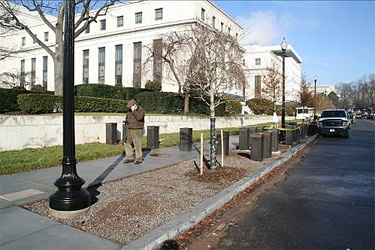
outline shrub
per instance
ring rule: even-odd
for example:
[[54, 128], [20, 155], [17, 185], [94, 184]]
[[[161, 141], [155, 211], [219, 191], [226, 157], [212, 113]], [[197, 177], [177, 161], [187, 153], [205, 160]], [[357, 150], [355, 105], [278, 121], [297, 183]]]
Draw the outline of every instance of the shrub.
[[225, 113], [228, 115], [237, 115], [242, 113], [242, 106], [240, 101], [236, 101], [232, 100], [230, 101], [226, 101], [225, 109]]
[[79, 85], [75, 86], [76, 90], [76, 95], [79, 96], [86, 96], [102, 98], [118, 99], [127, 100], [134, 99], [137, 94], [143, 92], [148, 92], [153, 91], [148, 89], [134, 88], [129, 87], [125, 88], [119, 86], [115, 86], [99, 84], [81, 84], [83, 85]]
[[122, 100], [105, 98], [101, 98], [82, 96], [78, 96], [75, 100], [76, 104], [75, 107], [75, 111], [78, 112], [104, 112], [123, 113], [127, 111], [127, 110], [126, 106], [127, 102], [126, 100]]
[[25, 113], [30, 114], [34, 114], [51, 113], [57, 110], [60, 110], [62, 106], [62, 98], [61, 96], [57, 96], [46, 94], [36, 94], [32, 93], [34, 94], [23, 94], [19, 95], [17, 101], [21, 110]]
[[75, 86], [76, 90], [76, 95], [79, 96], [86, 96], [102, 98], [123, 99], [122, 91], [122, 87], [108, 85], [100, 84], [81, 84], [83, 85], [79, 85]]
[[27, 93], [28, 92], [24, 89], [6, 89], [0, 88], [0, 113], [4, 113], [18, 111], [20, 110], [17, 101], [17, 97], [18, 95]]
[[210, 115], [210, 109], [208, 105], [202, 100], [198, 98], [194, 98], [194, 97], [190, 99], [190, 112], [200, 114]]
[[[19, 95], [18, 100], [19, 105], [22, 111], [27, 114], [37, 114], [57, 112], [62, 110], [62, 102], [63, 100], [61, 96], [48, 95], [44, 94], [22, 94], [24, 95]], [[75, 97], [75, 112], [109, 112], [122, 113], [126, 112], [126, 107], [127, 101], [123, 100], [103, 98], [87, 97], [83, 96]]]
[[148, 80], [145, 85], [145, 89], [148, 89], [154, 91], [159, 91], [159, 93], [162, 89], [162, 86], [160, 81], [156, 80], [152, 81]]
[[144, 92], [136, 95], [136, 100], [138, 101], [145, 111], [154, 111], [160, 113], [177, 113], [183, 111], [183, 97], [175, 93], [163, 92]]
[[258, 114], [263, 114], [272, 115], [273, 113], [273, 102], [269, 100], [261, 98], [254, 98], [249, 100], [245, 102], [253, 112], [255, 114], [260, 115]]

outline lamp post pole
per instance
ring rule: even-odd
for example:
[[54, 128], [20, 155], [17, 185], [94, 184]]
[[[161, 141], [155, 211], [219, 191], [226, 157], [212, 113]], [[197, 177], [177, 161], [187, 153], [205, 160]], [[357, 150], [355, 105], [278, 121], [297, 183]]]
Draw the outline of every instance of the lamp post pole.
[[314, 79], [314, 121], [316, 121], [316, 87], [317, 77], [315, 74]]
[[75, 211], [84, 209], [90, 207], [90, 197], [89, 193], [81, 188], [85, 181], [85, 180], [79, 177], [76, 169], [75, 146], [74, 113], [74, 30], [75, 0], [64, 0], [65, 9], [64, 24], [64, 52], [63, 75], [63, 146], [62, 175], [54, 183], [58, 190], [50, 196], [49, 203], [51, 209], [59, 211]]
[[285, 115], [286, 117], [285, 111], [286, 107], [285, 106], [285, 60], [287, 45], [288, 45], [284, 36], [282, 43], [281, 42], [282, 56], [282, 70], [283, 74], [282, 83], [282, 128], [285, 128]]

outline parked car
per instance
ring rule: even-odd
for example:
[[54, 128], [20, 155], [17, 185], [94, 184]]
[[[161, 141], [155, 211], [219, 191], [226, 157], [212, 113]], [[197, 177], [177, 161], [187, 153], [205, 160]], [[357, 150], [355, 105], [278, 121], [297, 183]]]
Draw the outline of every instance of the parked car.
[[361, 119], [362, 117], [362, 116], [361, 112], [357, 112], [355, 115], [356, 120], [357, 119]]
[[367, 116], [367, 119], [374, 119], [374, 114], [370, 112], [369, 112]]
[[346, 137], [344, 138], [348, 138], [349, 136], [350, 123], [350, 119], [347, 113], [344, 109], [330, 109], [326, 110], [323, 110], [317, 125], [318, 125], [318, 135], [322, 136], [327, 135], [340, 135]]

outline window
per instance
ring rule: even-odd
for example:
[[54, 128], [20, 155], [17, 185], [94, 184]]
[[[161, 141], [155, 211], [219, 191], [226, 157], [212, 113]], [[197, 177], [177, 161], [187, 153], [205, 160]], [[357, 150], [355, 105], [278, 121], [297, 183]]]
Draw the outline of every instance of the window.
[[205, 18], [205, 10], [203, 7], [201, 10], [201, 18], [204, 22]]
[[224, 30], [224, 24], [225, 23], [221, 22], [221, 32], [225, 31]]
[[47, 56], [43, 56], [43, 88], [47, 89], [47, 81], [48, 73], [47, 75], [48, 67], [48, 58]]
[[260, 58], [256, 58], [255, 61], [255, 65], [261, 65], [261, 59]]
[[26, 37], [22, 37], [21, 41], [21, 45], [24, 46], [25, 46], [26, 42]]
[[49, 32], [44, 32], [44, 41], [47, 42], [48, 42], [49, 38]]
[[117, 27], [123, 27], [123, 16], [118, 16], [117, 19]]
[[159, 9], [155, 9], [155, 20], [162, 20], [163, 18], [163, 8], [157, 8]]
[[153, 80], [161, 82], [162, 78], [162, 39], [155, 39], [153, 42], [154, 51], [153, 66]]
[[100, 84], [104, 84], [105, 82], [105, 48], [103, 47], [101, 48], [99, 48], [98, 59], [98, 83]]
[[244, 58], [242, 61], [242, 65], [245, 66], [246, 66], [246, 63]]
[[122, 76], [123, 58], [123, 45], [116, 45], [115, 48], [115, 74], [116, 84], [123, 86], [122, 85]]
[[32, 58], [31, 61], [31, 84], [32, 86], [35, 85], [36, 81], [36, 58]]
[[231, 29], [232, 28], [228, 27], [228, 32], [229, 36], [231, 33]]
[[106, 19], [102, 19], [104, 20], [100, 20], [100, 30], [103, 30], [101, 31], [106, 30]]
[[142, 12], [137, 12], [139, 13], [135, 13], [135, 23], [137, 24], [141, 24], [142, 22]]
[[237, 42], [238, 40], [238, 33], [236, 33], [236, 37], [235, 38]]
[[25, 61], [23, 58], [21, 61], [21, 71], [20, 69], [21, 73], [21, 77], [20, 82], [21, 86], [24, 86], [25, 84]]
[[133, 86], [139, 88], [141, 87], [141, 71], [142, 53], [142, 44], [141, 42], [138, 42], [134, 43], [133, 65]]
[[216, 18], [214, 15], [212, 18], [212, 27], [215, 28]]
[[88, 33], [90, 33], [90, 23], [89, 23], [86, 28], [85, 31], [86, 35]]
[[34, 33], [35, 37], [33, 40], [33, 44], [35, 44], [37, 42], [36, 38], [37, 40], [37, 35], [35, 34]]
[[89, 82], [89, 50], [83, 50], [83, 82], [84, 84], [88, 84]]
[[256, 75], [255, 78], [255, 98], [260, 98], [261, 96], [261, 77], [260, 75]]

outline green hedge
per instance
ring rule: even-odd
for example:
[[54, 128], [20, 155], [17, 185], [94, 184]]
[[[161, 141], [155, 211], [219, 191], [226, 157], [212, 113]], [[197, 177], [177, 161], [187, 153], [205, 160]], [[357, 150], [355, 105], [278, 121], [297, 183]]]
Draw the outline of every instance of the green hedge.
[[183, 97], [175, 93], [163, 92], [144, 92], [136, 95], [135, 98], [138, 101], [145, 111], [149, 111], [154, 112], [167, 114], [170, 113], [178, 113], [183, 111]]
[[60, 96], [51, 95], [47, 94], [22, 94], [18, 96], [18, 100], [17, 101], [21, 110], [25, 113], [28, 114], [35, 114], [52, 113], [61, 110], [62, 104], [62, 97]]
[[19, 106], [17, 102], [17, 96], [23, 94], [33, 93], [48, 94], [53, 94], [53, 92], [47, 91], [40, 92], [36, 91], [28, 91], [23, 88], [15, 87], [17, 88], [8, 89], [0, 88], [0, 113], [16, 112], [20, 110]]
[[[18, 96], [18, 100], [19, 106], [22, 111], [27, 114], [39, 114], [57, 112], [62, 112], [62, 97], [58, 96], [42, 94], [24, 94]], [[126, 112], [126, 107], [127, 101], [123, 100], [103, 98], [87, 97], [83, 96], [75, 97], [75, 112], [107, 112], [122, 113]]]
[[261, 98], [254, 98], [247, 101], [246, 102], [246, 103], [253, 112], [253, 113], [257, 115], [262, 114], [272, 115], [273, 113], [273, 102], [269, 100]]
[[225, 111], [226, 115], [237, 115], [242, 113], [242, 106], [240, 102], [241, 101], [236, 101], [232, 100], [234, 101], [226, 101], [225, 106]]
[[14, 89], [4, 89], [0, 88], [0, 113], [4, 113], [11, 112], [19, 111], [20, 109], [17, 103], [17, 97], [18, 95], [27, 93], [26, 90]]
[[153, 91], [149, 89], [135, 88], [128, 87], [126, 88], [119, 86], [115, 86], [100, 84], [83, 84], [75, 86], [76, 90], [76, 95], [79, 96], [86, 96], [102, 98], [118, 99], [127, 100], [133, 99], [139, 93]]
[[127, 110], [126, 106], [127, 102], [126, 100], [122, 100], [105, 98], [101, 98], [82, 96], [78, 96], [75, 100], [75, 111], [78, 112], [106, 112], [121, 113], [125, 113]]

